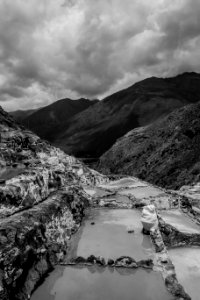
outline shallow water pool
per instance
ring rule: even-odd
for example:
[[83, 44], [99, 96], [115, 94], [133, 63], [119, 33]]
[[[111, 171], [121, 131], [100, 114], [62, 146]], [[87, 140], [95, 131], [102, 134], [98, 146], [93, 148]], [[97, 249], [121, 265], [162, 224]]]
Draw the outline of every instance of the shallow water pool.
[[192, 300], [199, 300], [200, 298], [200, 248], [193, 247], [191, 248], [187, 247], [189, 248], [178, 248], [169, 250], [169, 254], [173, 263], [175, 267], [176, 272], [178, 281], [183, 285], [186, 292], [191, 296]]
[[[86, 257], [92, 254], [98, 256], [102, 256], [105, 258], [117, 258], [123, 255], [127, 255], [132, 257], [137, 260], [143, 259], [152, 256], [154, 252], [153, 246], [149, 236], [142, 234], [142, 225], [140, 219], [141, 214], [139, 210], [119, 209], [92, 209], [87, 212], [87, 216], [84, 222], [81, 232], [79, 241], [77, 245], [76, 255]], [[130, 227], [135, 232], [130, 234], [127, 232]], [[92, 221], [96, 224], [91, 225]]]
[[[95, 266], [69, 266], [65, 267], [57, 266], [55, 270], [49, 275], [41, 286], [32, 295], [31, 300], [127, 300], [170, 300], [174, 299], [167, 291], [160, 273], [150, 270], [103, 267]], [[87, 257], [92, 254], [96, 256], [102, 256], [106, 259], [111, 258], [115, 259], [123, 255], [131, 256], [137, 260], [153, 257], [154, 250], [151, 242], [150, 237], [142, 234], [142, 225], [140, 221], [140, 211], [136, 210], [122, 209], [90, 209], [86, 212], [86, 216], [80, 229], [73, 237], [71, 241], [71, 245], [68, 251], [68, 260], [72, 257], [79, 256]], [[131, 235], [127, 231], [130, 226], [135, 231]]]
[[95, 266], [90, 267], [58, 267], [32, 295], [31, 300], [122, 300], [173, 300], [172, 296], [167, 291], [165, 287], [160, 273], [141, 269], [135, 270], [125, 269], [103, 268]]

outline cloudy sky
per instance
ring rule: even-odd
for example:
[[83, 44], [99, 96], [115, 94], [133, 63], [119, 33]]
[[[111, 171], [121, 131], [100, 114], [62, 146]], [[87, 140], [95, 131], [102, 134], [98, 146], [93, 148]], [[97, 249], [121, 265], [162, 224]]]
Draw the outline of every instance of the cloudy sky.
[[200, 71], [200, 0], [83, 0], [0, 0], [0, 105], [9, 110], [34, 108], [47, 105], [58, 99], [66, 97], [75, 99], [83, 96], [89, 98], [102, 98], [107, 95], [128, 86], [141, 79], [151, 76], [170, 76], [186, 71]]

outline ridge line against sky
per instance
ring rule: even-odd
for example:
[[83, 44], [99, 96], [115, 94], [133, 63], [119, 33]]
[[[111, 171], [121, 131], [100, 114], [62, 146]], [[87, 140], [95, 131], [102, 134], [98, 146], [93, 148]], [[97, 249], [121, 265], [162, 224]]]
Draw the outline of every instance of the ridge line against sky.
[[74, 99], [82, 97], [91, 98], [103, 98], [138, 81], [151, 76], [164, 77], [173, 76], [186, 71], [193, 71], [200, 72], [200, 0], [123, 0], [28, 0], [0, 0], [0, 105], [7, 110], [39, 108], [59, 99], [68, 97]]

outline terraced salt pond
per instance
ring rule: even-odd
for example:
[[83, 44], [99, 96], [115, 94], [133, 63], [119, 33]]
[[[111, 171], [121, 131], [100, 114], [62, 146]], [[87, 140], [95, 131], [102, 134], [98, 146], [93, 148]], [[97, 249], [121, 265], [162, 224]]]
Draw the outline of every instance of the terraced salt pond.
[[118, 190], [122, 188], [127, 188], [127, 187], [131, 188], [138, 187], [145, 187], [147, 186], [146, 183], [140, 181], [136, 178], [130, 177], [126, 178], [124, 178], [117, 180], [111, 182], [100, 186], [102, 188], [108, 189], [111, 190]]
[[[30, 299], [35, 300], [113, 300], [142, 300], [170, 300], [174, 299], [167, 291], [160, 273], [148, 270], [140, 269], [135, 270], [127, 269], [91, 266], [92, 267], [60, 267], [56, 268], [39, 288], [35, 292]], [[140, 212], [136, 210], [120, 209], [90, 209], [87, 213], [82, 227], [72, 240], [69, 257], [80, 256], [86, 257], [92, 254], [96, 256], [100, 255], [106, 258], [117, 258], [123, 255], [128, 255], [138, 260], [152, 257], [154, 252], [150, 237], [141, 233], [142, 227], [140, 220]], [[134, 229], [134, 233], [129, 234], [126, 229], [130, 226]]]
[[[143, 259], [148, 257], [152, 257], [153, 251], [153, 246], [149, 236], [142, 234], [142, 225], [140, 219], [140, 212], [136, 210], [120, 209], [93, 209], [87, 212], [87, 217], [85, 221], [78, 245], [76, 254], [85, 257], [87, 257], [92, 254], [96, 256], [102, 256], [107, 259], [110, 258], [117, 258], [123, 255], [130, 256], [137, 260]], [[134, 233], [130, 234], [127, 232], [129, 227], [134, 229]], [[95, 222], [95, 224], [91, 226], [91, 222]]]
[[[155, 187], [145, 182], [141, 181], [136, 178], [132, 177], [128, 178], [125, 178], [108, 183], [100, 186], [101, 189], [104, 190], [112, 192], [116, 192], [118, 197], [121, 196], [122, 198], [122, 196], [126, 197], [131, 196], [141, 201], [144, 198], [146, 198], [164, 196], [165, 194], [163, 190], [157, 187]], [[92, 194], [96, 196], [94, 189]], [[96, 193], [98, 194], [98, 189]]]
[[186, 233], [200, 233], [200, 227], [195, 223], [191, 220], [179, 210], [172, 210], [168, 211], [164, 211], [160, 212], [159, 213], [165, 222], [173, 226], [179, 230], [180, 231]]
[[119, 192], [122, 195], [132, 195], [137, 198], [140, 199], [144, 198], [149, 197], [157, 196], [162, 194], [162, 191], [159, 189], [154, 187], [148, 186], [137, 186], [134, 188], [126, 189]]
[[184, 287], [187, 293], [191, 296], [192, 300], [199, 300], [200, 298], [200, 248], [190, 247], [186, 248], [181, 248], [173, 249], [169, 250], [169, 254], [175, 267], [178, 280]]
[[[156, 205], [161, 208], [169, 209], [169, 196], [163, 190], [131, 177], [118, 180], [96, 187], [84, 186], [86, 192], [91, 198], [100, 200], [99, 206], [103, 200], [103, 206], [115, 205], [116, 209], [104, 208], [91, 208], [86, 211], [86, 216], [79, 231], [72, 238], [68, 252], [67, 260], [77, 256], [82, 256], [86, 258], [91, 255], [102, 256], [107, 260], [108, 258], [115, 259], [121, 256], [131, 256], [137, 261], [144, 259], [151, 258], [155, 259], [154, 248], [149, 236], [142, 234], [142, 225], [140, 219], [141, 214], [140, 210], [134, 209], [119, 209], [119, 207], [131, 207], [135, 198], [139, 202], [145, 198], [149, 201], [153, 200]], [[172, 295], [167, 292], [165, 285], [160, 272], [156, 272], [151, 270], [105, 267], [94, 266], [66, 266], [68, 267], [59, 266], [55, 269], [40, 287], [36, 290], [32, 296], [31, 300], [104, 300], [122, 300], [142, 300], [170, 300], [174, 299]], [[200, 260], [200, 250], [191, 248], [180, 248], [169, 250], [170, 256], [176, 268], [178, 278], [181, 284], [185, 287], [187, 292], [191, 295], [193, 300], [199, 299], [200, 291], [198, 287], [198, 283], [200, 278]], [[199, 233], [200, 231], [198, 226], [179, 210], [158, 211], [159, 213], [166, 222], [174, 226], [180, 231], [186, 233]], [[128, 233], [128, 229], [133, 229], [134, 233]]]

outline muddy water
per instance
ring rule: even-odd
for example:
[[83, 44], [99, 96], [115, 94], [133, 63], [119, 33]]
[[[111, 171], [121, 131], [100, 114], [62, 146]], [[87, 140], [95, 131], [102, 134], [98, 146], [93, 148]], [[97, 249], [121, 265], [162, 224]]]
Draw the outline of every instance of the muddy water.
[[200, 233], [200, 227], [196, 224], [179, 210], [170, 210], [172, 211], [167, 211], [159, 212], [159, 213], [165, 222], [173, 226], [179, 230], [180, 231], [186, 233]]
[[175, 267], [177, 277], [179, 281], [184, 287], [187, 293], [191, 296], [192, 300], [199, 300], [200, 298], [200, 248], [176, 248], [178, 249], [173, 249], [169, 250], [169, 254]]
[[120, 299], [129, 300], [171, 300], [173, 299], [166, 290], [162, 279], [160, 273], [140, 269], [134, 270], [103, 268], [94, 266], [92, 267], [80, 267], [82, 268], [73, 267], [57, 268], [35, 292], [32, 296], [30, 300], [122, 300]]
[[[87, 212], [87, 217], [84, 224], [82, 233], [77, 248], [77, 254], [86, 257], [92, 254], [102, 256], [105, 258], [116, 258], [123, 255], [127, 255], [139, 260], [153, 255], [153, 246], [149, 236], [142, 234], [142, 225], [140, 219], [140, 212], [136, 210], [120, 209], [93, 209]], [[134, 229], [134, 233], [128, 234], [128, 228]], [[91, 222], [95, 222], [95, 224], [91, 226]]]

